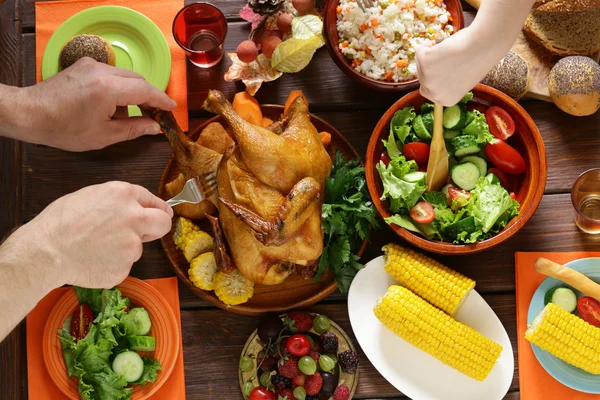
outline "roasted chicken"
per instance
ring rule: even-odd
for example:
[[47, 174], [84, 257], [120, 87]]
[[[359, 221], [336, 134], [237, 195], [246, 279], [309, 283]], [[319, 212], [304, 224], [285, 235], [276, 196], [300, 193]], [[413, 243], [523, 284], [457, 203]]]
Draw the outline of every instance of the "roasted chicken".
[[[331, 160], [320, 139], [319, 133], [310, 121], [308, 107], [301, 97], [296, 99], [279, 125], [278, 129], [258, 127], [245, 121], [238, 115], [222, 93], [211, 90], [203, 107], [208, 111], [220, 114], [228, 124], [236, 146], [226, 151], [218, 165], [217, 176], [219, 218], [234, 262], [242, 274], [255, 283], [270, 285], [281, 283], [294, 271], [300, 272], [303, 276], [310, 275], [323, 250], [323, 232], [321, 226], [321, 207], [324, 196], [324, 183], [331, 170]], [[206, 166], [206, 160], [194, 160], [195, 157], [205, 157], [206, 153], [194, 148], [202, 145], [193, 142], [185, 143], [185, 135], [177, 135], [178, 140], [169, 139], [184, 174], [195, 172], [194, 165]]]

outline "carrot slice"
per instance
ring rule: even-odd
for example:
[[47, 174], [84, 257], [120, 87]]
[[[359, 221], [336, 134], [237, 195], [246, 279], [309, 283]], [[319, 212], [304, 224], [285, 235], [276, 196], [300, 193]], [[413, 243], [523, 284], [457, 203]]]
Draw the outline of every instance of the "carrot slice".
[[274, 123], [273, 122], [272, 120], [266, 117], [263, 117], [262, 124], [262, 126], [266, 128], [267, 127]]
[[327, 148], [331, 143], [331, 134], [325, 131], [321, 131], [319, 135], [324, 146], [325, 147]]
[[263, 118], [259, 103], [256, 99], [245, 91], [244, 92], [240, 92], [235, 95], [232, 105], [235, 110], [240, 116], [244, 120], [255, 125], [262, 126]]
[[284, 115], [286, 115], [287, 114], [290, 107], [293, 102], [297, 97], [301, 96], [308, 107], [308, 101], [301, 90], [294, 90], [292, 91], [291, 91], [285, 103], [284, 111]]

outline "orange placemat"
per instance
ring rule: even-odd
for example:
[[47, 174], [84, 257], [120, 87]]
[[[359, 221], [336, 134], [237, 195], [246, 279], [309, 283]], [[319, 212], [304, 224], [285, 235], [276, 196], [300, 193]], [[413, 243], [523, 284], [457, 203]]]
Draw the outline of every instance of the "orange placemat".
[[533, 264], [537, 258], [544, 257], [560, 264], [564, 264], [579, 258], [600, 257], [600, 252], [580, 252], [558, 253], [547, 252], [531, 253], [518, 252], [515, 254], [516, 272], [517, 333], [518, 343], [518, 357], [521, 400], [598, 400], [600, 396], [596, 394], [589, 394], [576, 391], [558, 382], [544, 370], [537, 360], [529, 343], [524, 337], [527, 326], [527, 316], [530, 302], [536, 289], [546, 277], [534, 271]]
[[[29, 314], [26, 319], [27, 366], [28, 372], [28, 391], [29, 399], [40, 400], [69, 400], [66, 396], [57, 388], [47, 371], [42, 356], [42, 339], [46, 321], [54, 305], [69, 288], [60, 288], [54, 290], [44, 297]], [[172, 308], [179, 327], [180, 349], [175, 367], [169, 378], [155, 395], [150, 398], [155, 399], [186, 400], [184, 375], [183, 352], [181, 336], [180, 308], [178, 290], [178, 282], [176, 277], [168, 278], [144, 280], [161, 293]]]
[[71, 16], [86, 9], [103, 5], [111, 5], [127, 7], [142, 13], [153, 21], [163, 33], [169, 45], [172, 59], [172, 67], [170, 79], [166, 92], [179, 106], [173, 111], [177, 121], [184, 131], [188, 130], [187, 78], [186, 71], [186, 59], [185, 54], [175, 41], [172, 34], [172, 23], [176, 14], [184, 5], [183, 0], [86, 0], [82, 1], [76, 0], [60, 1], [36, 2], [35, 6], [36, 12], [36, 78], [37, 82], [41, 82], [41, 71], [42, 59], [47, 42], [58, 27]]

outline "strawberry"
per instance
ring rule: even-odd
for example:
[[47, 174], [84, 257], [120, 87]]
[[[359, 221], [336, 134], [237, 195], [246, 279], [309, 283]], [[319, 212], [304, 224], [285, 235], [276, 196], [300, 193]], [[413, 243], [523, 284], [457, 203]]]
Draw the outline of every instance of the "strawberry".
[[286, 359], [279, 360], [278, 367], [279, 373], [283, 376], [291, 379], [301, 374], [301, 373], [298, 367], [298, 358], [294, 356], [290, 356]]
[[333, 395], [333, 400], [349, 400], [350, 396], [350, 392], [349, 388], [345, 385], [341, 383], [336, 389]]
[[302, 374], [299, 375], [292, 379], [292, 383], [293, 387], [304, 386], [306, 375]]
[[301, 333], [306, 332], [312, 328], [313, 316], [305, 312], [291, 312], [287, 314], [287, 318], [291, 325], [294, 332], [299, 332]]
[[311, 351], [310, 354], [309, 354], [312, 359], [317, 363], [318, 363], [320, 355], [318, 355], [320, 354], [314, 351]]
[[277, 389], [275, 393], [278, 397], [278, 399], [285, 400], [295, 400], [293, 393], [293, 390], [290, 388], [284, 388], [280, 389]]
[[307, 395], [314, 395], [318, 394], [321, 389], [323, 384], [323, 380], [319, 372], [317, 372], [313, 375], [309, 376], [308, 375], [305, 381], [305, 385], [304, 385]]

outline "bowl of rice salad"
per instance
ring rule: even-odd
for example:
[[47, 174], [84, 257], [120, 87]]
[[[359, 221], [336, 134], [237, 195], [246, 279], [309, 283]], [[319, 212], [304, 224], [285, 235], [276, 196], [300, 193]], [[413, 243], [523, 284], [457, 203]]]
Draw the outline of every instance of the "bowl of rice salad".
[[328, 0], [325, 12], [325, 37], [328, 49], [334, 61], [343, 72], [360, 83], [372, 89], [382, 91], [406, 91], [414, 89], [419, 85], [416, 75], [417, 67], [415, 57], [416, 49], [421, 46], [432, 46], [446, 39], [465, 26], [460, 0], [373, 0], [374, 6], [362, 11], [355, 0]]

